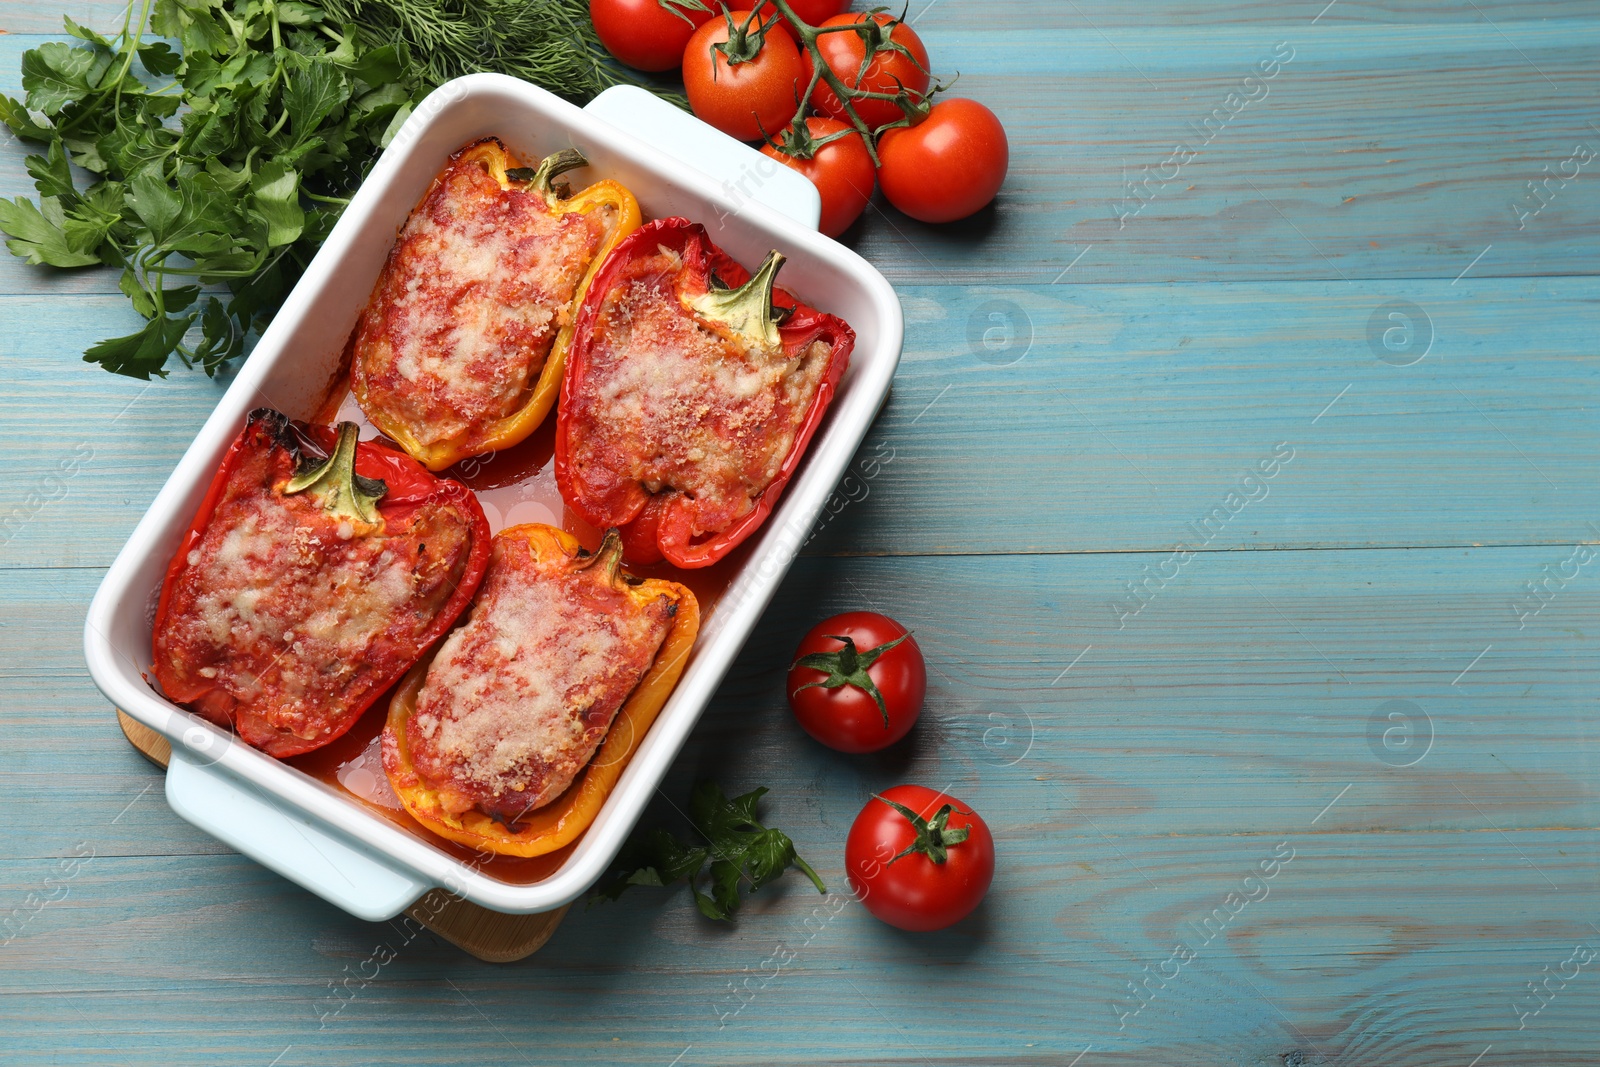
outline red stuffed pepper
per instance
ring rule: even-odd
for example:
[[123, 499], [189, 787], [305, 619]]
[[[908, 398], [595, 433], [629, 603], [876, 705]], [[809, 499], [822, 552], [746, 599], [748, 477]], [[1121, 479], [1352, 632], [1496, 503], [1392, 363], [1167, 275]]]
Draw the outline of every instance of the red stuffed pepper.
[[562, 392], [555, 454], [557, 482], [566, 504], [595, 527], [620, 527], [630, 561], [646, 564], [664, 558], [680, 568], [704, 567], [718, 561], [760, 526], [777, 502], [831, 401], [855, 340], [847, 323], [804, 305], [773, 284], [784, 257], [773, 251], [753, 276], [710, 242], [703, 226], [670, 217], [648, 224], [620, 242], [593, 280], [579, 311]]
[[487, 521], [474, 495], [461, 484], [439, 478], [402, 453], [375, 442], [360, 443], [354, 422], [332, 428], [301, 425], [270, 409], [257, 409], [229, 451], [166, 574], [154, 623], [154, 675], [167, 697], [238, 733], [246, 742], [277, 758], [320, 748], [343, 734], [453, 623], [470, 602], [487, 568], [491, 541]]

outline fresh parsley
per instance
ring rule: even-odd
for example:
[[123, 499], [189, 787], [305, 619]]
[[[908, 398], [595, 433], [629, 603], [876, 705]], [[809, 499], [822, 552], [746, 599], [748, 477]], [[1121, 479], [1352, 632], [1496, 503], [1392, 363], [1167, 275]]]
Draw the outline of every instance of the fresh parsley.
[[[595, 889], [594, 899], [615, 900], [631, 885], [667, 886], [686, 880], [700, 913], [713, 920], [730, 920], [741, 904], [741, 885], [751, 893], [778, 878], [790, 865], [802, 871], [821, 894], [827, 889], [815, 870], [798, 854], [791, 839], [782, 831], [764, 826], [757, 818], [758, 800], [769, 791], [763, 787], [729, 800], [714, 781], [702, 781], [693, 788], [689, 804], [689, 819], [704, 844], [685, 844], [669, 831], [659, 828], [636, 833], [622, 849], [612, 874]], [[709, 875], [704, 889], [701, 878], [709, 861]]]
[[[11, 252], [33, 264], [66, 269], [105, 265], [121, 269], [120, 288], [146, 322], [139, 331], [92, 345], [84, 360], [132, 377], [165, 376], [171, 355], [214, 375], [264, 327], [328, 234], [374, 159], [434, 84], [470, 70], [497, 70], [522, 76], [581, 101], [629, 76], [602, 61], [584, 0], [333, 0], [323, 6], [298, 0], [132, 0], [119, 33], [109, 38], [65, 18], [72, 42], [52, 41], [23, 54], [21, 101], [0, 95], [0, 119], [21, 139], [45, 146], [25, 160], [38, 198], [0, 199], [0, 226]], [[88, 187], [79, 189], [70, 164], [89, 172]]]
[[[26, 159], [40, 199], [0, 200], [0, 229], [9, 234], [8, 248], [31, 262], [65, 269], [104, 263], [122, 269], [119, 287], [147, 322], [140, 331], [94, 344], [83, 357], [110, 370], [142, 379], [164, 374], [171, 354], [212, 374], [242, 351], [250, 332], [261, 329], [325, 237], [372, 157], [425, 89], [401, 47], [359, 48], [351, 29], [327, 25], [319, 8], [293, 0], [148, 0], [130, 7], [119, 34], [109, 39], [66, 18], [66, 29], [79, 43], [49, 42], [23, 55], [23, 102], [0, 96], [0, 117], [19, 137], [45, 144], [44, 153]], [[78, 190], [68, 162], [90, 172], [92, 183]], [[155, 33], [180, 43], [144, 40], [146, 20]]]

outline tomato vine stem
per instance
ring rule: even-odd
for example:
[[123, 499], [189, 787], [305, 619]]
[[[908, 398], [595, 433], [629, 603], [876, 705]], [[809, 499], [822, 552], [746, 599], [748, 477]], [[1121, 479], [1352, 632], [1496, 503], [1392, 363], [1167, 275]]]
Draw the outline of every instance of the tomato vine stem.
[[832, 32], [857, 32], [854, 25], [821, 28], [811, 26], [799, 17], [785, 0], [768, 0], [776, 8], [811, 58], [812, 72], [810, 82], [798, 100], [800, 105], [794, 120], [796, 124], [804, 124], [804, 113], [819, 80], [826, 81], [842, 104], [851, 124], [864, 142], [874, 167], [879, 165], [874, 138], [874, 131], [863, 121], [851, 102], [855, 97], [875, 95], [847, 87], [824, 60], [817, 42], [822, 35]]

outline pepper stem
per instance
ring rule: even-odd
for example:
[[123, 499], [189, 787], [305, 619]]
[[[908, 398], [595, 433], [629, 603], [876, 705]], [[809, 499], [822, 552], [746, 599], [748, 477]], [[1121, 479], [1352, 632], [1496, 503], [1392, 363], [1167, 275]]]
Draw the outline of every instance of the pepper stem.
[[623, 559], [623, 544], [620, 532], [616, 527], [607, 529], [597, 550], [575, 569], [585, 570], [598, 565], [606, 581], [610, 584], [616, 584]]
[[689, 306], [702, 317], [722, 325], [748, 343], [774, 349], [780, 346], [781, 342], [772, 302], [776, 276], [787, 258], [775, 250], [770, 252], [761, 266], [749, 280], [737, 289], [708, 288], [706, 292], [688, 301]]
[[305, 461], [283, 490], [287, 496], [309, 490], [325, 510], [336, 517], [376, 525], [381, 521], [375, 504], [387, 493], [386, 483], [381, 480], [363, 477], [354, 472], [359, 430], [355, 422], [341, 422], [338, 428], [338, 439], [334, 451], [322, 461]]
[[553, 178], [564, 172], [589, 165], [587, 160], [577, 149], [562, 149], [545, 157], [536, 168], [511, 168], [506, 171], [506, 177], [513, 181], [526, 182], [530, 191], [540, 194], [547, 202], [554, 203], [557, 197], [551, 183]]

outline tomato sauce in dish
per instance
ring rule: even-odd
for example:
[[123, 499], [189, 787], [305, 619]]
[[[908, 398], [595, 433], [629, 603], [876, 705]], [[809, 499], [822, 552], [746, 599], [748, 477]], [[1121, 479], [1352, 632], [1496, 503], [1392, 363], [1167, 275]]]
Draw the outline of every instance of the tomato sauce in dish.
[[284, 761], [372, 814], [421, 839], [460, 862], [502, 882], [521, 885], [537, 883], [556, 873], [577, 843], [546, 854], [529, 858], [492, 854], [439, 837], [420, 825], [404, 808], [388, 782], [381, 758], [381, 733], [388, 701], [387, 694], [351, 731], [324, 748]]
[[480, 158], [477, 144], [453, 156], [401, 230], [352, 338], [352, 372], [368, 406], [386, 423], [405, 427], [422, 447], [469, 435], [519, 411], [536, 383], [557, 333], [569, 318], [569, 304], [617, 220], [609, 207], [592, 212], [551, 212], [542, 197], [514, 186], [505, 189]]
[[[533, 884], [555, 874], [580, 841], [532, 858], [490, 854], [434, 835], [407, 813], [389, 785], [381, 760], [381, 738], [391, 694], [384, 694], [343, 737], [317, 751], [285, 761], [370, 812], [488, 876], [509, 884]], [[497, 454], [467, 458], [441, 473], [465, 484], [476, 493], [493, 533], [525, 522], [546, 522], [570, 532], [591, 552], [599, 547], [602, 533], [566, 507], [556, 485], [553, 462], [555, 423], [548, 419], [530, 438]], [[641, 577], [661, 577], [689, 586], [705, 615], [709, 615], [748, 559], [751, 546], [742, 545], [712, 567], [684, 571], [663, 563], [642, 566], [628, 563], [627, 571]], [[363, 438], [379, 436], [350, 393], [347, 379], [334, 382], [314, 420], [328, 425], [351, 420], [361, 425]]]

